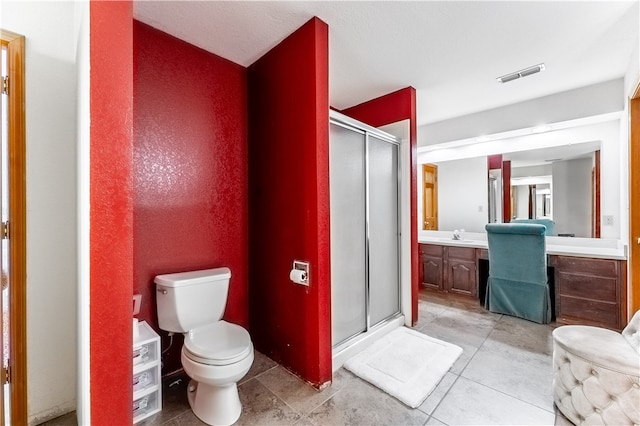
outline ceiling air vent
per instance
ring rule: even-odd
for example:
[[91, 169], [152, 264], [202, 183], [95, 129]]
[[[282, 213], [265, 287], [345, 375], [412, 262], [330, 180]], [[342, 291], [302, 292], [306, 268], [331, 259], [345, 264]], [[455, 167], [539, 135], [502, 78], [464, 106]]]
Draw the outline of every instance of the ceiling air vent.
[[541, 71], [545, 70], [545, 65], [542, 63], [513, 73], [507, 74], [497, 78], [498, 83], [506, 83], [517, 79], [535, 74]]

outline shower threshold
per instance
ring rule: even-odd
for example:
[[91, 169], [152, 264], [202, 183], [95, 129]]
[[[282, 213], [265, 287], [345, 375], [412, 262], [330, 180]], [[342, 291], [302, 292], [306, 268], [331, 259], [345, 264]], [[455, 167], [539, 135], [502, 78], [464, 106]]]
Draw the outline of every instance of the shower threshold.
[[334, 372], [341, 368], [346, 361], [372, 344], [377, 340], [393, 330], [405, 324], [405, 318], [403, 314], [398, 314], [374, 326], [367, 331], [357, 335], [341, 343], [333, 348], [332, 361], [332, 371]]

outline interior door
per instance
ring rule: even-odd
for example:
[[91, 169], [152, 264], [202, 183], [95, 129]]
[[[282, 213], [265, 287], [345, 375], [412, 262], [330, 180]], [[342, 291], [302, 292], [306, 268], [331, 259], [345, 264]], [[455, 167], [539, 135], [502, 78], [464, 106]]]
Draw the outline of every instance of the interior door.
[[423, 230], [438, 230], [438, 208], [437, 201], [438, 197], [437, 192], [437, 166], [432, 164], [423, 164]]

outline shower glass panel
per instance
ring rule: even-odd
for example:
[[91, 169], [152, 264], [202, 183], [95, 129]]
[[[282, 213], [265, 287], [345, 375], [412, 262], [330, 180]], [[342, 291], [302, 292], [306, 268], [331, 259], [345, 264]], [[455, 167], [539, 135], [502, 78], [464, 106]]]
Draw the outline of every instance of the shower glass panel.
[[332, 346], [339, 351], [358, 341], [360, 336], [365, 336], [372, 328], [399, 315], [400, 276], [399, 271], [399, 144], [394, 137], [343, 115], [331, 111], [329, 150], [330, 172], [331, 297], [332, 309]]
[[332, 336], [334, 345], [367, 330], [366, 293], [366, 231], [365, 214], [365, 134], [330, 123], [330, 202], [331, 274]]
[[370, 326], [373, 326], [399, 312], [399, 291], [398, 202], [398, 146], [369, 135], [367, 148], [368, 152], [368, 169], [369, 183], [368, 187], [369, 209], [369, 305]]

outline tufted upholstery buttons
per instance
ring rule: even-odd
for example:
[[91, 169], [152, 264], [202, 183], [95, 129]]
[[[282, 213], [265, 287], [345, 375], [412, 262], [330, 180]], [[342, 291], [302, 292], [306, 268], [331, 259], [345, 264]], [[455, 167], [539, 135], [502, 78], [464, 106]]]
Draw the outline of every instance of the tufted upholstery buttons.
[[553, 393], [556, 406], [575, 425], [587, 425], [596, 424], [628, 426], [640, 424], [640, 368], [640, 357], [633, 347], [627, 343], [619, 333], [595, 327], [583, 326], [562, 326], [553, 331]]

